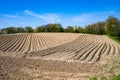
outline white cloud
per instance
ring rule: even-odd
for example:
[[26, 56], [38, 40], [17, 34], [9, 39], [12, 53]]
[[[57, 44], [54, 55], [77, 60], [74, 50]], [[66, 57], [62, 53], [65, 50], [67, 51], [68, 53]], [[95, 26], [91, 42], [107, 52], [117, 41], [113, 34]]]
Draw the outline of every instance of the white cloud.
[[3, 15], [4, 17], [13, 18], [19, 18], [19, 16], [17, 15]]
[[55, 22], [53, 21], [57, 22], [60, 21], [59, 16], [56, 14], [39, 14], [35, 13], [32, 11], [28, 10], [24, 10], [24, 14], [25, 14], [35, 17], [42, 19], [49, 22], [50, 21], [51, 22]]
[[84, 22], [88, 20], [92, 17], [94, 16], [91, 14], [79, 14], [81, 15], [74, 16], [71, 18], [73, 22]]

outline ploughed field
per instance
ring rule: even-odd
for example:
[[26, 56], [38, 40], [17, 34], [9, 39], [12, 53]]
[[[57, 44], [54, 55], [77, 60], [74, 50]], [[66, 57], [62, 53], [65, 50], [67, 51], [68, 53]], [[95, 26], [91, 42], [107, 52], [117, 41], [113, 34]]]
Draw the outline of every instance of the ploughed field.
[[25, 80], [65, 80], [69, 79], [72, 80], [87, 80], [89, 77], [94, 76], [99, 76], [102, 74], [106, 74], [107, 76], [109, 75], [109, 71], [104, 71], [103, 66], [109, 62], [109, 60], [114, 58], [119, 60], [120, 56], [120, 45], [108, 38], [107, 36], [103, 35], [97, 35], [83, 34], [63, 33], [33, 33], [29, 34], [25, 33], [26, 34], [16, 34], [4, 35], [0, 35], [0, 80], [20, 80], [18, 79]]
[[110, 39], [106, 36], [94, 35], [81, 34], [63, 33], [38, 33], [34, 34], [23, 34], [5, 35], [1, 35], [0, 38], [0, 51], [4, 54], [0, 54], [3, 55], [17, 57], [31, 58], [42, 59], [59, 60], [76, 61], [95, 62], [98, 61], [104, 57], [108, 57], [112, 56], [119, 57], [120, 55], [120, 45], [116, 43]]

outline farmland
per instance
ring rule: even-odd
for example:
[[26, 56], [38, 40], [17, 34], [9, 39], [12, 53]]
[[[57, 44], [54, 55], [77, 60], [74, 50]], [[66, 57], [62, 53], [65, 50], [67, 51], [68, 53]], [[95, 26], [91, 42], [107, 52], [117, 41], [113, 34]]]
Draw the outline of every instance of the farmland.
[[113, 41], [105, 35], [95, 35], [87, 34], [67, 33], [23, 33], [19, 34], [16, 34], [0, 35], [0, 66], [0, 74], [3, 76], [0, 76], [0, 80], [9, 80], [7, 79], [14, 80], [20, 79], [25, 80], [58, 80], [56, 79], [64, 80], [68, 79], [72, 80], [87, 79], [91, 76], [99, 76], [102, 74], [110, 75], [108, 71], [101, 71], [104, 69], [102, 65], [106, 65], [109, 61], [110, 60], [115, 59], [119, 59], [120, 57], [120, 45], [117, 43]]

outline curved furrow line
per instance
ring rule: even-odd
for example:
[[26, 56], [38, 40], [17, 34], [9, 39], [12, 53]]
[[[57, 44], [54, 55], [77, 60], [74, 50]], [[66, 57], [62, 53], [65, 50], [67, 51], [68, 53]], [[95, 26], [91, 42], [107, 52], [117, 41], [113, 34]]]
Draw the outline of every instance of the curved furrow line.
[[29, 39], [29, 35], [28, 33], [25, 37], [25, 38], [22, 44], [24, 44], [20, 46], [19, 51], [25, 53], [30, 49], [29, 44], [31, 43], [28, 44], [29, 41], [30, 43]]
[[44, 35], [43, 33], [39, 38], [39, 40], [41, 44], [41, 51], [43, 48], [44, 50], [46, 46], [44, 42], [44, 37], [43, 39]]
[[73, 48], [77, 49], [75, 48], [81, 48], [83, 46], [81, 45], [85, 45], [83, 44], [88, 42], [88, 43], [90, 42], [86, 40], [85, 41], [83, 37], [81, 41], [81, 38], [79, 37], [80, 38], [72, 42], [67, 45], [67, 48], [73, 49]]
[[20, 37], [13, 37], [15, 38], [11, 38], [13, 39], [11, 40], [5, 45], [0, 49], [4, 52], [6, 52], [19, 38]]
[[42, 41], [45, 49], [46, 46], [47, 47], [46, 41], [45, 38], [45, 33], [43, 33], [42, 37]]
[[86, 49], [88, 50], [82, 53], [83, 55], [78, 59], [82, 61], [86, 59], [85, 58], [89, 56], [89, 55], [96, 47], [100, 45], [100, 43], [96, 43], [95, 45], [88, 49]]
[[42, 46], [44, 46], [43, 41], [41, 37], [43, 37], [41, 35], [37, 35], [40, 48], [39, 46], [39, 50], [42, 50]]
[[90, 39], [87, 40], [89, 40], [87, 45], [85, 44], [87, 43], [83, 43], [87, 46], [83, 46], [83, 48], [79, 49], [81, 50], [76, 51], [75, 56], [73, 56], [74, 61], [75, 60], [79, 59], [83, 54], [84, 56], [84, 53], [88, 52], [86, 51], [92, 48], [92, 47], [96, 45], [92, 43], [94, 43], [93, 40], [93, 36], [90, 41]]
[[[91, 50], [90, 53], [86, 56], [85, 60], [88, 61], [92, 60], [93, 56], [94, 57], [98, 50], [102, 50], [100, 49], [103, 45], [103, 42], [102, 41], [98, 41], [100, 40], [94, 36], [93, 38], [95, 39], [93, 40], [96, 44], [97, 45], [99, 46], [95, 46], [97, 47], [93, 48], [92, 52]], [[98, 44], [99, 44], [100, 45], [98, 45]]]
[[79, 58], [77, 57], [79, 57], [83, 54], [79, 53], [85, 48], [91, 45], [91, 43], [86, 44], [88, 45], [84, 45], [74, 51], [74, 55], [70, 58], [69, 59], [75, 60]]
[[[81, 42], [81, 43], [75, 43], [75, 44], [73, 44], [71, 43], [71, 44], [68, 44], [68, 47], [65, 47], [63, 49], [58, 52], [69, 52], [70, 53], [70, 52], [75, 52], [78, 48], [80, 49], [82, 45], [84, 45], [84, 42]], [[72, 44], [72, 45], [71, 44]]]
[[48, 39], [47, 34], [45, 37], [47, 45], [48, 45], [48, 48], [52, 47], [51, 46], [49, 38]]
[[24, 34], [21, 38], [21, 39], [14, 50], [13, 51], [19, 52], [23, 52], [22, 48], [24, 48], [23, 44], [24, 46], [25, 42], [26, 38], [27, 40], [27, 36], [25, 35]]
[[31, 52], [32, 44], [32, 37], [30, 33], [29, 35], [29, 42], [26, 44], [30, 44], [28, 46], [28, 51]]
[[0, 35], [0, 44], [7, 39], [8, 39], [9, 36], [7, 37], [3, 35]]
[[108, 43], [104, 42], [104, 48], [102, 50], [102, 54], [103, 56], [107, 48], [107, 44]]
[[30, 52], [31, 44], [31, 35], [28, 35], [27, 38], [25, 46], [24, 52]]
[[113, 49], [112, 53], [113, 51], [112, 55], [115, 55], [116, 51], [115, 49], [116, 49], [114, 44], [112, 42], [111, 47], [112, 45]]
[[120, 52], [119, 52], [120, 48], [118, 48], [116, 44], [113, 44], [114, 50], [113, 55], [116, 57], [120, 57], [119, 53], [120, 53]]
[[56, 42], [55, 39], [53, 39], [48, 35], [45, 37], [47, 42], [50, 48], [51, 47], [56, 45], [55, 42]]
[[40, 37], [40, 41], [44, 44], [40, 47], [44, 47], [42, 46], [46, 47], [44, 36], [45, 35], [44, 32], [41, 36], [43, 37]]
[[83, 42], [83, 44], [80, 48], [78, 47], [79, 48], [75, 51], [75, 55], [73, 57], [77, 56], [82, 50], [92, 44], [90, 43], [84, 44]]
[[80, 41], [75, 41], [76, 43], [75, 42], [76, 45], [71, 48], [75, 48], [74, 47], [77, 49], [82, 47], [85, 46], [84, 43], [90, 43], [90, 41], [86, 40], [81, 41], [79, 40]]
[[113, 45], [110, 43], [112, 42], [109, 43], [111, 48], [108, 54], [110, 54], [107, 56], [113, 56], [114, 52], [114, 50], [115, 50]]
[[30, 48], [30, 52], [34, 52], [34, 44], [33, 46], [34, 42], [33, 38], [34, 34], [30, 34], [30, 40], [31, 40], [30, 44], [31, 44]]
[[9, 36], [5, 37], [8, 39], [6, 39], [2, 42], [0, 44], [0, 49], [4, 46], [8, 44], [14, 37], [11, 36], [7, 37]]
[[19, 35], [18, 37], [19, 37], [14, 43], [13, 41], [14, 44], [7, 50], [6, 51], [10, 52], [15, 51], [13, 49], [17, 50], [16, 49], [17, 46], [23, 38], [21, 38], [23, 37]]
[[[75, 44], [68, 47], [67, 47], [66, 51], [64, 48], [62, 51], [59, 52], [64, 52], [75, 53], [81, 50], [81, 48], [84, 48], [82, 47], [87, 46], [83, 43], [87, 43], [87, 42], [83, 40], [83, 41], [78, 42], [77, 41], [74, 42], [76, 42], [78, 43], [75, 43]], [[90, 43], [89, 41], [88, 45]]]
[[36, 41], [36, 51], [41, 50], [41, 48], [39, 40], [38, 35], [35, 35]]
[[36, 43], [36, 50], [37, 52], [40, 48], [39, 41], [38, 42], [38, 37], [39, 36], [35, 35]]
[[[89, 61], [93, 58], [97, 51], [102, 45], [100, 42], [95, 48], [93, 48], [84, 54], [87, 56], [85, 56], [80, 60], [84, 61], [83, 60], [88, 62]], [[87, 53], [87, 54], [86, 55], [86, 53]]]
[[35, 35], [34, 38], [35, 44], [34, 44], [35, 46], [35, 50], [33, 51], [38, 51], [39, 49], [39, 44], [37, 36], [34, 34]]
[[32, 37], [31, 42], [31, 52], [34, 52], [36, 48], [36, 43], [34, 37], [35, 35], [33, 34], [35, 33], [31, 34], [31, 39]]
[[45, 38], [46, 34], [43, 34], [43, 38], [42, 36], [43, 40], [44, 48], [48, 48], [48, 45]]
[[37, 51], [40, 50], [40, 44], [38, 35], [36, 35], [37, 47], [38, 45], [37, 50]]
[[120, 46], [117, 44], [115, 44], [115, 55], [118, 57], [120, 57]]
[[103, 55], [105, 56], [109, 55], [110, 50], [111, 48], [109, 43], [106, 43], [107, 48], [106, 49]]
[[11, 39], [8, 38], [7, 39], [1, 42], [0, 45], [0, 51], [1, 49], [1, 48], [11, 40], [13, 39], [9, 38]]
[[34, 33], [29, 35], [31, 35], [31, 43], [30, 41], [31, 45], [30, 52], [34, 52], [35, 47], [34, 44]]
[[36, 35], [32, 34], [31, 35], [31, 52], [37, 51], [35, 50], [36, 48], [36, 41], [34, 37]]
[[85, 53], [89, 50], [94, 46], [95, 46], [95, 44], [91, 44], [88, 46], [84, 47], [81, 51], [77, 52], [77, 54], [74, 58], [74, 60], [78, 60], [82, 57], [81, 56], [85, 55], [83, 54]]
[[37, 51], [36, 48], [37, 50], [36, 45], [37, 47], [37, 41], [34, 33], [32, 37], [33, 39], [33, 43], [32, 41], [33, 45], [33, 48], [34, 46], [33, 51]]
[[13, 40], [13, 37], [11, 41], [7, 43], [9, 45], [5, 45], [2, 47], [4, 52], [5, 49], [5, 52], [9, 52], [9, 50], [14, 44], [15, 43], [19, 40], [19, 37], [15, 37]]
[[102, 52], [103, 48], [104, 50], [105, 44], [106, 43], [101, 43], [98, 49], [97, 47], [96, 50], [93, 54], [91, 53], [89, 57], [90, 58], [86, 60], [88, 61], [95, 62], [99, 60], [101, 56]]
[[49, 39], [46, 34], [45, 38], [46, 42], [48, 48], [52, 47], [51, 46]]
[[8, 39], [5, 43], [5, 44], [4, 43], [0, 46], [0, 50], [3, 52], [4, 52], [3, 49], [7, 46], [5, 45], [6, 43], [7, 44], [13, 39]]
[[57, 46], [56, 41], [55, 39], [50, 37], [49, 40], [51, 48], [52, 47]]
[[118, 56], [120, 56], [120, 45], [118, 43], [114, 42], [111, 41], [112, 44], [114, 48], [114, 52], [113, 55]]
[[24, 50], [24, 45], [27, 38], [26, 34], [25, 36], [24, 34], [23, 38], [16, 47], [16, 49], [12, 50], [18, 52], [23, 52], [24, 51], [23, 48]]

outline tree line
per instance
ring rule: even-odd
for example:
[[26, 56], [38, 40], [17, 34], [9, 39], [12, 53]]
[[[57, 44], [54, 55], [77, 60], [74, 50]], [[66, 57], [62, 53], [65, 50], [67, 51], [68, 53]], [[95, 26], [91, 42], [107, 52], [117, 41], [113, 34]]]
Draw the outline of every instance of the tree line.
[[69, 32], [74, 33], [72, 32], [81, 33], [83, 32], [83, 28], [79, 26], [74, 26], [76, 27], [72, 26], [68, 26], [67, 28], [63, 28], [61, 24], [57, 23], [53, 23], [55, 24], [48, 24], [40, 26], [39, 26], [34, 29], [30, 26], [24, 27], [26, 28], [20, 27], [9, 27], [1, 29], [0, 32], [2, 34], [8, 34], [21, 33], [33, 33], [46, 32]]
[[80, 26], [68, 26], [65, 28], [63, 28], [61, 24], [57, 23], [52, 24], [48, 24], [40, 26], [39, 26], [34, 29], [30, 26], [24, 27], [26, 28], [20, 27], [9, 27], [1, 29], [0, 30], [0, 34], [7, 34], [22, 33], [31, 33], [35, 32], [33, 33], [46, 32], [63, 32], [78, 33], [82, 33], [93, 34], [97, 34], [101, 35], [106, 34], [113, 36], [119, 36], [120, 38], [120, 21], [117, 17], [111, 16], [109, 16], [106, 20], [102, 22], [100, 21], [96, 23], [90, 24], [85, 26], [84, 28]]
[[94, 34], [98, 34], [102, 35], [100, 34], [105, 34], [113, 36], [116, 36], [120, 38], [120, 21], [117, 17], [111, 16], [110, 16], [105, 20], [107, 21], [102, 22], [98, 22], [93, 24], [87, 25], [85, 28], [85, 32], [87, 33]]

